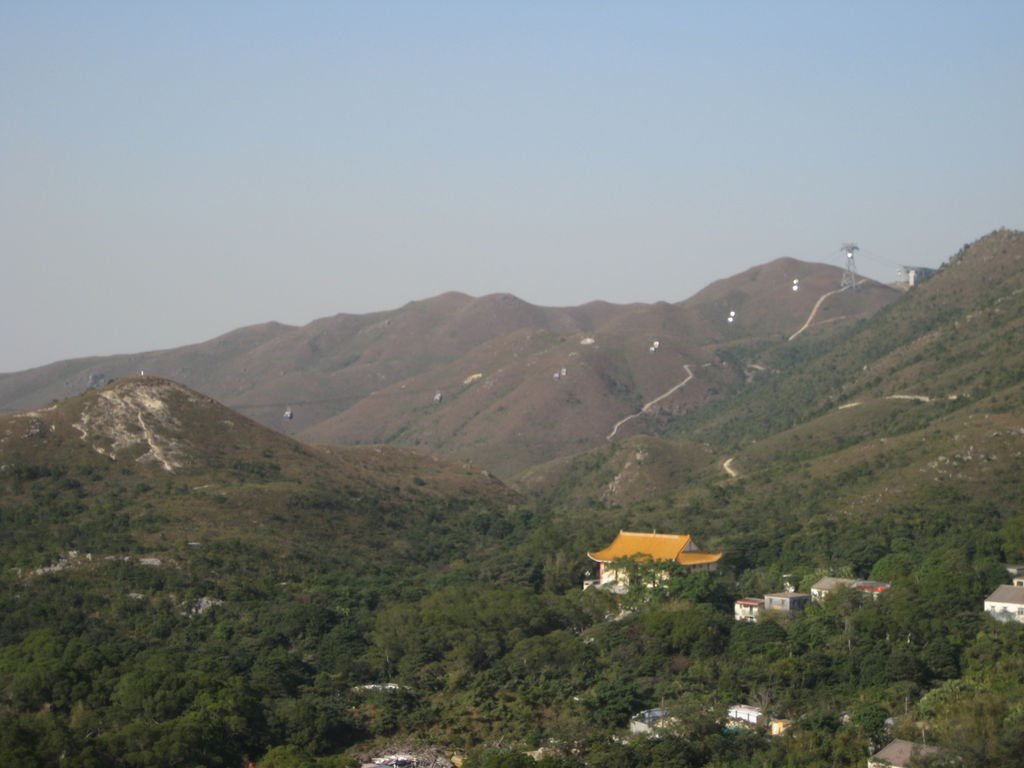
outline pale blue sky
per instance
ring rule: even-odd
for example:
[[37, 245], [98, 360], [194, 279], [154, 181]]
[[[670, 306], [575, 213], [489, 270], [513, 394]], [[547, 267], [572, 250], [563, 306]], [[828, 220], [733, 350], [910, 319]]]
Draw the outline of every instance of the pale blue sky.
[[0, 371], [17, 370], [69, 357], [149, 350], [204, 340], [243, 325], [272, 320], [300, 324], [328, 314], [389, 309], [452, 289], [476, 295], [507, 291], [540, 305], [684, 299], [712, 281], [781, 256], [841, 264], [840, 243], [859, 241], [858, 266], [869, 276], [892, 281], [898, 263], [937, 265], [967, 242], [1001, 226], [1024, 227], [1024, 2], [599, 2], [591, 0], [288, 2], [43, 2], [0, 0]]

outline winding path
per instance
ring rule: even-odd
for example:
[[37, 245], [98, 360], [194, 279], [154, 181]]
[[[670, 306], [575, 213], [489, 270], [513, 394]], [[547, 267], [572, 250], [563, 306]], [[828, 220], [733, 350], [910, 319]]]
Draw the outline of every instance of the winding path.
[[[815, 316], [825, 299], [835, 294], [841, 293], [852, 286], [847, 285], [835, 290], [823, 294], [816, 302], [803, 326], [802, 326], [787, 339], [791, 341], [801, 334], [812, 323]], [[862, 279], [856, 282], [858, 286], [866, 281]]]
[[[799, 331], [789, 338], [788, 341], [792, 341], [802, 334], [814, 321], [814, 316], [818, 311], [825, 299], [847, 290], [851, 286], [845, 286], [842, 288], [838, 288], [834, 291], [823, 294], [814, 302], [814, 306], [803, 325], [801, 326]], [[857, 284], [858, 286], [865, 281], [860, 281]]]
[[731, 477], [737, 477], [740, 473], [732, 467], [732, 463], [735, 457], [730, 457], [724, 461], [722, 465], [722, 469]]
[[605, 440], [611, 441], [621, 426], [630, 420], [639, 416], [647, 412], [657, 403], [676, 392], [688, 383], [694, 376], [690, 363], [683, 366], [687, 373], [687, 377], [662, 394], [642, 406], [641, 410], [622, 419], [615, 424]]

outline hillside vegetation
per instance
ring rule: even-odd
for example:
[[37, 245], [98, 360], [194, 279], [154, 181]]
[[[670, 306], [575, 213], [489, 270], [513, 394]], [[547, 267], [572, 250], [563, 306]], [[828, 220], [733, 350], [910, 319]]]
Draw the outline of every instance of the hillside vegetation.
[[125, 380], [43, 409], [0, 417], [0, 517], [5, 535], [0, 541], [0, 600], [5, 614], [0, 640], [0, 764], [52, 765], [59, 753], [75, 755], [76, 765], [235, 765], [245, 755], [258, 756], [307, 716], [321, 719], [318, 748], [348, 743], [364, 729], [348, 715], [337, 693], [367, 679], [365, 635], [380, 604], [421, 594], [435, 585], [475, 581], [499, 544], [527, 530], [532, 516], [505, 487], [479, 469], [397, 448], [313, 449], [267, 429], [180, 385], [150, 376]]
[[[1019, 338], [1024, 299], [1024, 233], [998, 231], [963, 249], [935, 276], [869, 317], [814, 329], [717, 337], [697, 371], [718, 371], [722, 387], [699, 409], [669, 406], [629, 420], [626, 433], [574, 454], [529, 466], [511, 490], [479, 467], [391, 446], [316, 449], [274, 432], [179, 384], [153, 376], [126, 379], [48, 407], [0, 417], [0, 518], [10, 535], [0, 542], [0, 765], [163, 766], [193, 765], [334, 766], [419, 747], [465, 756], [467, 768], [534, 765], [525, 752], [543, 747], [542, 768], [731, 768], [784, 765], [853, 768], [892, 738], [926, 741], [945, 750], [930, 764], [1004, 767], [1024, 764], [1024, 625], [999, 623], [981, 610], [986, 594], [1011, 580], [1004, 564], [1024, 562], [1024, 416]], [[691, 534], [703, 550], [726, 553], [715, 575], [627, 561], [633, 584], [658, 584], [617, 595], [580, 586], [597, 566], [585, 554], [605, 547], [620, 529]], [[824, 574], [890, 582], [878, 598], [844, 589], [794, 615], [768, 614], [755, 624], [733, 620], [733, 600], [794, 588], [805, 591]], [[729, 723], [725, 713], [739, 702], [791, 723], [782, 737]], [[512, 334], [528, 359], [556, 348], [600, 347], [526, 327]], [[630, 717], [656, 707], [672, 715], [654, 736], [629, 734]], [[689, 313], [738, 302], [727, 284], [715, 284], [694, 298]], [[628, 322], [601, 304], [587, 310], [602, 322]], [[499, 342], [474, 345], [480, 368]], [[767, 268], [742, 277], [746, 285], [773, 273]]]

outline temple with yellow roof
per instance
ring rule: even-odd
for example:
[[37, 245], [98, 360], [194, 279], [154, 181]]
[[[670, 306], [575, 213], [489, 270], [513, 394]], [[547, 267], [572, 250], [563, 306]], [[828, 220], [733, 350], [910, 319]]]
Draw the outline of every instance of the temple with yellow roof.
[[588, 556], [600, 565], [598, 579], [586, 582], [584, 586], [602, 586], [616, 583], [623, 587], [628, 587], [628, 576], [625, 570], [610, 565], [615, 561], [625, 558], [643, 561], [672, 561], [691, 571], [714, 571], [723, 553], [709, 553], [700, 551], [690, 535], [647, 533], [620, 531], [615, 539], [608, 547], [596, 552], [588, 552]]

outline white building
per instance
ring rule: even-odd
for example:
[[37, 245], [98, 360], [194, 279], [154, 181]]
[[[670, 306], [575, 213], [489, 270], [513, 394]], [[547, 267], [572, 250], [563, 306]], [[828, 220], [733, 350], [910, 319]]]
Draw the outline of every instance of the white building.
[[1001, 585], [984, 600], [984, 610], [998, 620], [1006, 622], [1013, 621], [1024, 623], [1024, 586]]
[[926, 267], [902, 266], [899, 271], [899, 281], [905, 284], [909, 287], [914, 287], [935, 274], [936, 269]]
[[733, 720], [737, 720], [751, 724], [756, 725], [763, 714], [762, 708], [756, 706], [741, 704], [737, 704], [730, 707], [728, 711], [728, 717]]
[[734, 604], [734, 616], [737, 621], [757, 622], [761, 612], [764, 607], [764, 599], [748, 597], [736, 600]]

